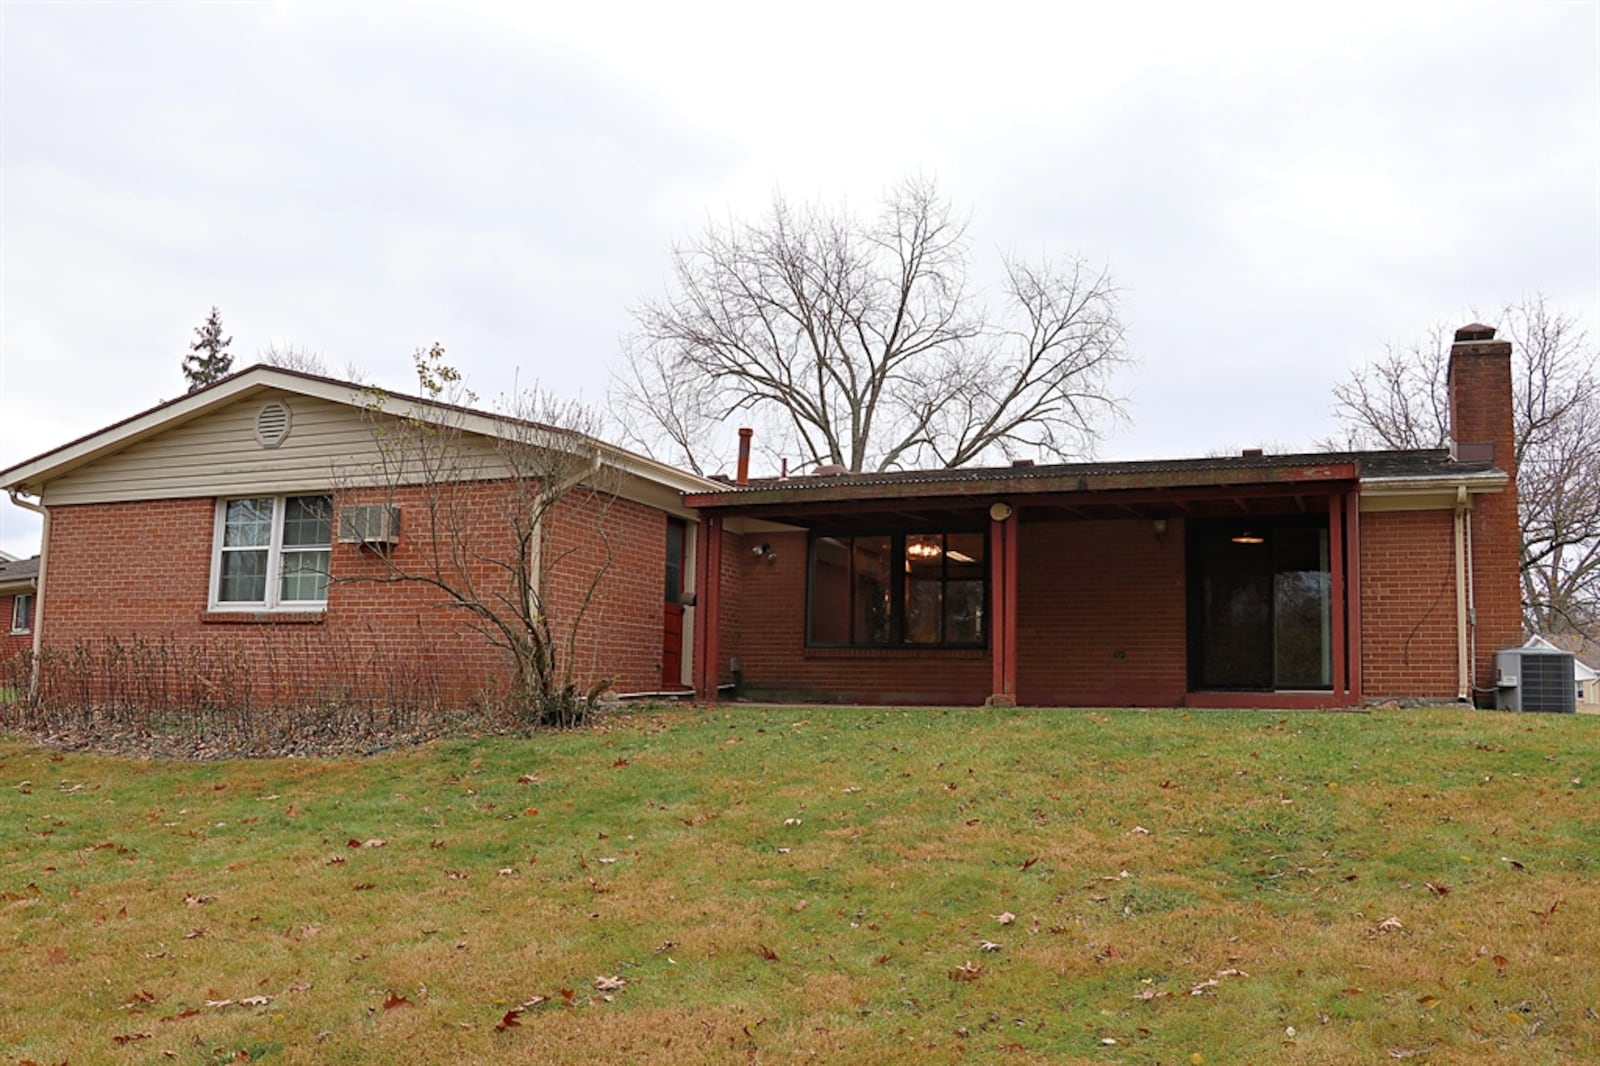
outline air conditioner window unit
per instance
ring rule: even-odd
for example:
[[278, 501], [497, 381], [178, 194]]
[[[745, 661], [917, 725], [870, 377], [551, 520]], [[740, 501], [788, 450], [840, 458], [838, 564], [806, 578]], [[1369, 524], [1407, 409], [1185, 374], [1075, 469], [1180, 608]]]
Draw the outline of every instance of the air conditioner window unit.
[[1497, 651], [1495, 659], [1496, 688], [1496, 708], [1506, 710], [1576, 713], [1575, 657], [1570, 653], [1547, 649], [1523, 647]]
[[340, 508], [339, 542], [378, 546], [398, 544], [400, 532], [400, 507], [381, 505], [360, 505]]

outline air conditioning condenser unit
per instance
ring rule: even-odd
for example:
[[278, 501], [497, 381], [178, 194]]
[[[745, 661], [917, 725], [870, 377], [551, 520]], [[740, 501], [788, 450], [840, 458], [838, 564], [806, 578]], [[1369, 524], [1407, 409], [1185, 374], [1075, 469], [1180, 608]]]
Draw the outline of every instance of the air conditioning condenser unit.
[[1576, 713], [1575, 657], [1571, 653], [1547, 649], [1522, 647], [1497, 651], [1495, 659], [1495, 707], [1504, 710]]

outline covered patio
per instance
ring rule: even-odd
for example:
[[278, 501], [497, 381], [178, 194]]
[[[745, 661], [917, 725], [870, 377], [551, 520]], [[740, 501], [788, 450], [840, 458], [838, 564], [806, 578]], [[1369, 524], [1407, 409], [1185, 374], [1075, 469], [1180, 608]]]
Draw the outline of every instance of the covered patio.
[[1225, 458], [849, 475], [825, 474], [755, 481], [685, 498], [702, 515], [697, 574], [738, 574], [737, 583], [704, 582], [695, 614], [695, 685], [702, 698], [714, 698], [722, 662], [733, 661], [745, 690], [771, 698], [831, 699], [881, 703], [1341, 707], [1362, 701], [1359, 502], [1362, 464], [1405, 464], [1415, 453], [1267, 456], [1249, 453]]

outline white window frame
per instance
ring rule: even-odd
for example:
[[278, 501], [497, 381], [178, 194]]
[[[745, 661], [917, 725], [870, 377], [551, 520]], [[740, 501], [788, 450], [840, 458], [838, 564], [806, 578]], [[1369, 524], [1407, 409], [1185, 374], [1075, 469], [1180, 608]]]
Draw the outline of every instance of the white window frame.
[[[214, 516], [212, 560], [208, 597], [208, 609], [213, 612], [278, 613], [317, 613], [326, 610], [327, 599], [281, 601], [281, 564], [283, 552], [283, 529], [287, 499], [291, 497], [324, 496], [332, 503], [332, 493], [308, 491], [282, 494], [248, 494], [217, 498]], [[222, 601], [220, 597], [224, 533], [228, 503], [248, 499], [272, 499], [273, 507], [270, 538], [268, 542], [265, 587], [266, 599], [262, 601]], [[290, 551], [317, 550], [321, 548], [294, 548]], [[329, 553], [331, 562], [332, 539], [330, 535]]]
[[[32, 631], [32, 618], [36, 594], [32, 592], [16, 593], [13, 598], [13, 609], [10, 632], [15, 635], [27, 634]], [[26, 611], [21, 610], [26, 603]], [[19, 626], [19, 613], [21, 618], [21, 623]]]

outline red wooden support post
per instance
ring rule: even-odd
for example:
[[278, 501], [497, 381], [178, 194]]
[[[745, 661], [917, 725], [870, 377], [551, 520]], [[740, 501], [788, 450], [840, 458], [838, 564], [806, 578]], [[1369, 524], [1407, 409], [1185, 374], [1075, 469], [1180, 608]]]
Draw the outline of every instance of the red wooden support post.
[[1352, 488], [1346, 493], [1345, 510], [1347, 518], [1347, 589], [1349, 682], [1351, 703], [1357, 705], [1363, 703], [1362, 662], [1363, 648], [1361, 622], [1362, 602], [1361, 593], [1359, 488]]
[[[1017, 571], [1017, 518], [1006, 505], [998, 504], [991, 511], [990, 570], [992, 693], [987, 702], [991, 706], [1014, 706], [1016, 689]], [[1004, 519], [995, 516], [1005, 513]]]
[[720, 677], [718, 639], [720, 624], [721, 546], [722, 519], [714, 515], [705, 515], [701, 521], [696, 546], [696, 600], [694, 632], [694, 685], [701, 701], [716, 703]]
[[1018, 634], [1019, 535], [1020, 517], [1014, 513], [1004, 524], [1007, 544], [1006, 551], [1006, 609], [1002, 621], [1006, 634], [1005, 645], [1006, 651], [1003, 693], [1015, 702], [1017, 690]]
[[1346, 618], [1344, 589], [1345, 575], [1343, 538], [1342, 533], [1344, 496], [1335, 491], [1328, 498], [1329, 522], [1330, 589], [1331, 593], [1332, 679], [1333, 696], [1337, 705], [1344, 705], [1347, 701], [1347, 673], [1345, 655]]

